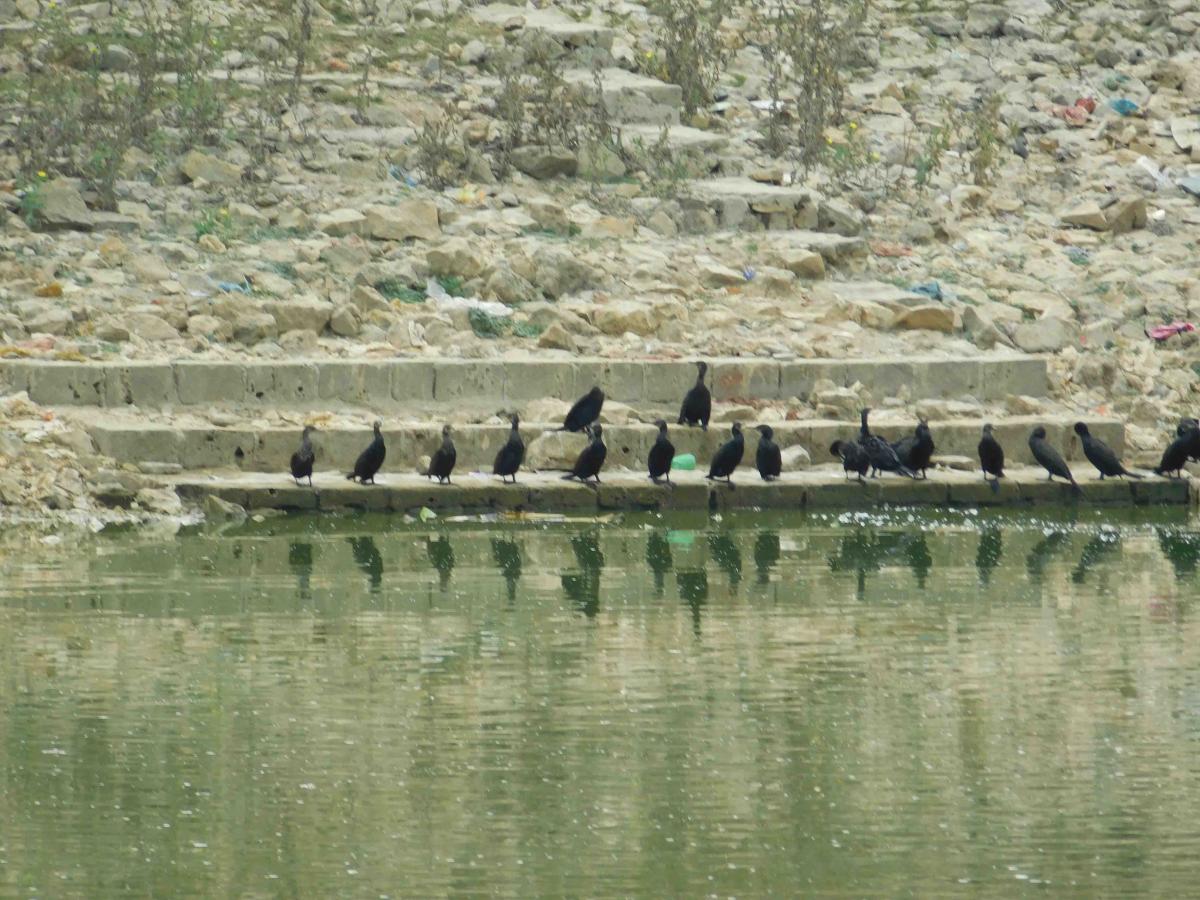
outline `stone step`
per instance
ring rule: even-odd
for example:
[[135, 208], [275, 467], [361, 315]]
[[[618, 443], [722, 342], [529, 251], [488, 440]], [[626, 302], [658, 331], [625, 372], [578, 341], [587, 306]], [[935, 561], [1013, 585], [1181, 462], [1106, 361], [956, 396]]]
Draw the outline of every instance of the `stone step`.
[[[179, 427], [146, 423], [107, 423], [102, 419], [83, 424], [101, 453], [124, 463], [177, 465], [187, 470], [232, 468], [260, 472], [284, 472], [299, 440], [298, 428], [214, 427]], [[995, 433], [1013, 464], [1033, 462], [1026, 443], [1031, 430], [1038, 424], [1046, 426], [1049, 438], [1069, 460], [1081, 460], [1080, 446], [1071, 429], [1075, 419], [1022, 417], [994, 420]], [[389, 426], [385, 419], [384, 438], [388, 449], [384, 472], [414, 473], [420, 459], [433, 451], [440, 442], [440, 423]], [[528, 448], [527, 468], [563, 469], [573, 461], [585, 442], [583, 434], [568, 435], [557, 432], [557, 423], [522, 423], [522, 434]], [[774, 424], [776, 442], [784, 449], [800, 444], [818, 465], [830, 459], [829, 446], [836, 439], [856, 436], [858, 423], [814, 420]], [[314, 436], [318, 471], [349, 471], [360, 451], [370, 442], [370, 426], [366, 420], [360, 428], [332, 427]], [[502, 425], [462, 425], [453, 430], [460, 471], [489, 470], [496, 454], [507, 438], [509, 429]], [[641, 471], [657, 433], [652, 425], [606, 425], [607, 467]], [[937, 453], [976, 458], [982, 419], [930, 422]], [[728, 427], [712, 427], [707, 431], [675, 425], [670, 434], [678, 454], [693, 453], [704, 472], [717, 449], [729, 436]], [[1124, 452], [1124, 425], [1117, 420], [1085, 417], [1092, 432], [1120, 454]], [[881, 420], [874, 430], [893, 441], [911, 432], [911, 427]], [[745, 468], [753, 467], [757, 435], [746, 422]], [[1081, 461], [1079, 475], [1092, 467]]]
[[1014, 469], [995, 492], [977, 476], [961, 472], [938, 473], [924, 482], [892, 477], [860, 483], [845, 480], [834, 467], [823, 467], [766, 484], [754, 476], [735, 481], [734, 487], [708, 484], [699, 473], [680, 473], [673, 488], [654, 485], [636, 473], [612, 473], [597, 487], [564, 481], [557, 475], [522, 475], [517, 484], [502, 484], [493, 477], [464, 475], [441, 487], [415, 475], [385, 475], [373, 487], [354, 484], [335, 474], [317, 475], [313, 488], [296, 486], [280, 476], [247, 474], [182, 477], [168, 481], [186, 501], [200, 503], [209, 495], [251, 510], [364, 510], [415, 513], [425, 507], [436, 511], [513, 510], [573, 513], [613, 510], [703, 509], [863, 509], [884, 505], [957, 507], [1059, 505], [1077, 502], [1088, 506], [1183, 505], [1189, 503], [1189, 479], [1156, 479], [1137, 482], [1080, 478], [1083, 495], [1077, 499], [1066, 484], [1048, 482], [1034, 469]]
[[[243, 404], [312, 409], [357, 405], [388, 412], [421, 404], [470, 403], [519, 408], [522, 403], [548, 397], [572, 400], [599, 383], [612, 400], [632, 405], [678, 404], [695, 379], [695, 364], [685, 361], [548, 360], [544, 359], [472, 360], [423, 358], [419, 359], [274, 361], [64, 362], [37, 360], [0, 360], [0, 393], [26, 391], [34, 402], [44, 405], [154, 409], [189, 405]], [[820, 379], [845, 387], [860, 383], [875, 398], [894, 396], [899, 385], [907, 385], [912, 398], [951, 399], [970, 396], [980, 401], [998, 400], [1010, 395], [1045, 396], [1047, 389], [1047, 363], [1042, 357], [1014, 355], [963, 359], [923, 358], [864, 360], [821, 359], [780, 362], [772, 360], [726, 358], [710, 360], [710, 384], [716, 401], [806, 398]]]

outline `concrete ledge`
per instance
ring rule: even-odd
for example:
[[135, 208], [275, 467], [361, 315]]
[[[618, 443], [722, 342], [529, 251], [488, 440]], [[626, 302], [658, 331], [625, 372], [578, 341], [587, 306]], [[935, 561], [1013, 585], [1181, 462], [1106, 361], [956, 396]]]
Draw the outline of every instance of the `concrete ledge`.
[[[678, 403], [696, 375], [693, 361], [538, 360], [431, 359], [250, 361], [182, 360], [166, 363], [137, 362], [85, 363], [34, 360], [0, 360], [0, 392], [27, 391], [32, 400], [42, 405], [159, 408], [175, 406], [225, 404], [264, 404], [276, 407], [321, 408], [333, 403], [368, 406], [385, 412], [421, 402], [483, 401], [511, 407], [543, 396], [573, 399], [598, 382], [613, 400], [629, 404]], [[877, 398], [892, 396], [900, 383], [910, 385], [913, 395], [936, 400], [971, 396], [981, 401], [1001, 399], [1012, 394], [1044, 396], [1047, 390], [1046, 360], [1039, 356], [954, 359], [807, 360], [791, 362], [755, 359], [710, 359], [712, 387], [716, 400], [769, 400], [808, 396], [817, 380], [828, 379], [841, 387], [860, 382]]]
[[884, 504], [902, 506], [1021, 506], [1070, 504], [1115, 506], [1188, 504], [1189, 480], [1156, 479], [1139, 482], [1081, 479], [1083, 498], [1076, 498], [1067, 484], [1049, 482], [1033, 469], [1014, 470], [995, 493], [979, 477], [959, 472], [940, 473], [924, 482], [887, 476], [862, 484], [844, 479], [832, 466], [786, 476], [778, 482], [764, 483], [755, 475], [735, 479], [734, 487], [706, 482], [699, 473], [678, 473], [675, 487], [656, 486], [634, 472], [613, 472], [598, 487], [584, 486], [549, 474], [519, 475], [517, 484], [502, 484], [493, 476], [463, 471], [451, 485], [440, 486], [414, 475], [381, 475], [377, 486], [360, 486], [335, 473], [321, 473], [314, 477], [314, 488], [297, 487], [285, 476], [242, 473], [182, 476], [169, 482], [185, 500], [198, 503], [211, 494], [249, 509], [415, 511], [424, 506], [434, 510], [521, 510], [554, 512], [628, 510], [779, 508], [873, 508]]
[[[298, 428], [208, 427], [181, 428], [135, 423], [107, 424], [102, 420], [84, 425], [101, 453], [123, 462], [177, 463], [185, 468], [229, 468], [265, 472], [284, 471], [299, 441]], [[1046, 426], [1049, 439], [1075, 464], [1077, 478], [1092, 471], [1091, 464], [1081, 460], [1081, 446], [1071, 430], [1075, 418], [1017, 417], [995, 420], [995, 433], [1012, 464], [1033, 463], [1026, 444], [1030, 432], [1038, 423]], [[857, 436], [858, 423], [814, 420], [775, 423], [776, 441], [782, 448], [803, 445], [816, 465], [830, 461], [829, 446], [836, 439]], [[385, 417], [384, 437], [388, 449], [384, 472], [412, 472], [420, 458], [431, 453], [440, 441], [440, 423], [389, 427]], [[605, 425], [609, 467], [641, 471], [657, 433], [651, 424]], [[370, 427], [366, 419], [360, 428], [329, 428], [313, 436], [319, 468], [349, 468], [360, 451], [371, 441]], [[456, 427], [454, 436], [460, 468], [489, 468], [498, 449], [508, 437], [507, 425], [468, 425]], [[930, 425], [938, 454], [976, 458], [982, 420], [932, 421]], [[727, 424], [704, 430], [672, 426], [671, 437], [678, 453], [694, 453], [705, 468], [719, 446], [730, 437]], [[1118, 420], [1086, 417], [1091, 432], [1122, 454], [1124, 449], [1124, 425]], [[893, 441], [911, 432], [913, 425], [876, 423], [875, 431]], [[522, 433], [527, 445], [558, 424], [522, 423]], [[744, 467], [752, 470], [757, 436], [749, 431], [748, 421]], [[573, 438], [582, 448], [583, 436]]]

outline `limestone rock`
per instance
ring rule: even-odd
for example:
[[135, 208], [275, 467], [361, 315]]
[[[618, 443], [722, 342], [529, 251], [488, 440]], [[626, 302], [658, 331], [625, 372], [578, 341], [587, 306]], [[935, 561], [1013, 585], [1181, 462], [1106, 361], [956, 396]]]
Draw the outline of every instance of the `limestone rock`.
[[514, 149], [511, 155], [512, 163], [518, 170], [539, 180], [549, 179], [560, 175], [574, 176], [578, 169], [578, 160], [574, 152], [566, 149], [537, 145], [529, 145]]
[[953, 333], [957, 328], [956, 317], [953, 310], [941, 305], [929, 304], [911, 308], [898, 313], [891, 324], [894, 329], [915, 329], [936, 331], [944, 333]]
[[73, 317], [69, 310], [60, 307], [48, 306], [38, 309], [32, 316], [24, 317], [24, 325], [30, 333], [40, 333], [54, 335], [64, 335], [73, 327], [74, 321]]
[[560, 323], [554, 322], [540, 336], [537, 343], [540, 348], [563, 350], [574, 353], [579, 353], [579, 345], [573, 336]]
[[521, 304], [533, 298], [536, 292], [532, 285], [525, 279], [515, 273], [507, 263], [501, 263], [495, 267], [487, 279], [484, 290], [487, 295], [508, 304]]
[[596, 274], [590, 266], [580, 260], [576, 254], [562, 248], [551, 246], [538, 247], [533, 257], [534, 275], [531, 281], [546, 295], [556, 299], [568, 294], [575, 293], [592, 285], [596, 278]]
[[808, 450], [800, 444], [791, 446], [781, 450], [782, 461], [782, 468], [784, 472], [799, 471], [809, 468], [812, 462]]
[[356, 307], [352, 304], [346, 303], [338, 307], [334, 310], [329, 323], [331, 331], [338, 336], [350, 337], [358, 334], [361, 328], [361, 321]]
[[127, 261], [126, 267], [135, 274], [144, 282], [159, 282], [168, 280], [171, 276], [170, 270], [162, 260], [150, 254], [136, 254]]
[[1097, 231], [1105, 231], [1109, 226], [1107, 218], [1098, 203], [1092, 202], [1086, 202], [1075, 206], [1061, 214], [1060, 218], [1066, 224], [1091, 229]]
[[463, 238], [453, 238], [428, 251], [426, 255], [426, 261], [431, 272], [436, 275], [460, 277], [466, 279], [474, 278], [481, 273], [484, 267], [484, 262], [473, 245]]
[[279, 327], [274, 316], [264, 310], [239, 310], [232, 320], [233, 338], [244, 344], [251, 345], [266, 340], [274, 339], [279, 334]]
[[205, 519], [211, 522], [243, 522], [247, 517], [247, 512], [241, 505], [225, 500], [212, 494], [208, 494], [203, 501], [203, 510]]
[[174, 340], [180, 336], [178, 330], [163, 318], [155, 313], [133, 313], [125, 318], [132, 333], [145, 340], [151, 342]]
[[846, 203], [840, 200], [821, 200], [818, 209], [818, 227], [820, 231], [834, 233], [849, 237], [854, 237], [861, 233], [863, 225], [861, 214], [854, 210]]
[[826, 271], [823, 257], [819, 253], [803, 248], [783, 248], [773, 253], [770, 258], [772, 262], [792, 272], [800, 278], [813, 279], [819, 279], [825, 276]]
[[320, 334], [329, 323], [333, 311], [332, 304], [316, 300], [297, 299], [284, 301], [270, 301], [264, 304], [264, 309], [273, 316], [281, 333], [297, 331]]
[[646, 303], [628, 300], [605, 303], [597, 307], [592, 316], [594, 323], [602, 333], [617, 336], [627, 333], [632, 333], [641, 336], [649, 336], [655, 333], [659, 324], [655, 315], [653, 307]]
[[242, 167], [212, 155], [196, 150], [190, 150], [180, 162], [180, 171], [190, 181], [202, 180], [214, 184], [225, 186], [235, 186], [241, 183], [243, 175]]
[[1137, 229], [1145, 228], [1147, 224], [1147, 212], [1145, 200], [1139, 196], [1124, 196], [1105, 210], [1105, 219], [1108, 229], [1114, 234], [1122, 234]]
[[234, 329], [228, 321], [214, 316], [201, 314], [189, 317], [187, 324], [187, 331], [190, 336], [207, 338], [211, 340], [226, 341], [232, 337]]
[[559, 431], [549, 431], [543, 433], [528, 444], [525, 463], [528, 468], [536, 470], [552, 469], [569, 470], [588, 441], [587, 437], [580, 433], [571, 433]]
[[94, 215], [88, 208], [79, 191], [68, 182], [61, 180], [55, 180], [42, 185], [38, 192], [40, 203], [37, 219], [39, 226], [48, 229], [61, 229], [88, 230], [94, 225]]
[[437, 204], [427, 200], [408, 200], [394, 206], [372, 205], [365, 208], [365, 231], [370, 237], [381, 240], [400, 241], [412, 238], [424, 240], [435, 240], [441, 233]]
[[366, 216], [356, 209], [340, 208], [319, 215], [315, 221], [316, 229], [332, 237], [344, 237], [352, 234], [357, 235], [362, 235], [366, 227]]
[[701, 265], [699, 274], [705, 284], [712, 287], [721, 287], [745, 284], [746, 280], [744, 273], [730, 267], [714, 262], [709, 262]]
[[1013, 330], [1013, 340], [1020, 349], [1029, 353], [1037, 353], [1058, 352], [1073, 341], [1076, 329], [1069, 323], [1055, 316], [1047, 316], [1032, 322], [1023, 322]]
[[149, 512], [167, 515], [178, 515], [182, 513], [182, 503], [177, 493], [171, 490], [155, 488], [141, 488], [135, 495], [136, 502], [141, 508]]

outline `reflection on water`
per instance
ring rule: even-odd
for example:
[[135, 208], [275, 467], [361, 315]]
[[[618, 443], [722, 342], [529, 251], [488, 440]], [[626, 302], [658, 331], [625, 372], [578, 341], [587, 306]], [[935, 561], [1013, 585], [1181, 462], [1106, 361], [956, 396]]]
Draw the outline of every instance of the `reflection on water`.
[[135, 533], [50, 543], [10, 528], [0, 541], [0, 896], [873, 896], [1013, 895], [1037, 884], [1067, 895], [1185, 896], [1194, 892], [1200, 787], [1194, 760], [1200, 734], [1200, 625], [1193, 616], [1200, 538], [1184, 518], [1141, 511], [1113, 521], [1083, 510], [1072, 519], [969, 514], [810, 516], [626, 516], [619, 524], [439, 522], [408, 526], [388, 517], [284, 518], [166, 539]]

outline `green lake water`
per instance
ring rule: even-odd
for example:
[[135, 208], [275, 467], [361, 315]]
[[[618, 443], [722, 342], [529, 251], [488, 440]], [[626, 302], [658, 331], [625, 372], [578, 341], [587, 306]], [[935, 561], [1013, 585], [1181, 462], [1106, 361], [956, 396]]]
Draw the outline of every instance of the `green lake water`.
[[1063, 513], [672, 516], [626, 516], [600, 522], [438, 521], [422, 524], [381, 517], [278, 518], [217, 531], [52, 537], [15, 528], [0, 535], [0, 897], [847, 896], [1192, 896], [1200, 883], [1200, 630], [1197, 601], [1200, 536], [1182, 512], [1110, 513]]

